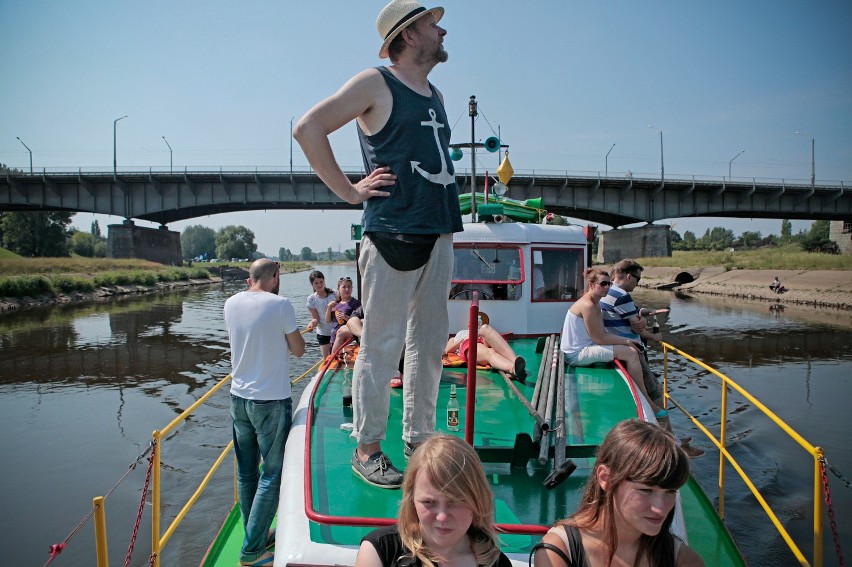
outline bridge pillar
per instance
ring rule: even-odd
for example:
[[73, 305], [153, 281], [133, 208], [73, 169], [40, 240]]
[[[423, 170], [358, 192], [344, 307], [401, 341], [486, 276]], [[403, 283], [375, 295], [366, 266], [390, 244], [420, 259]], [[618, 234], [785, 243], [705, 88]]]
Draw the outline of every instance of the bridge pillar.
[[601, 233], [600, 237], [596, 262], [600, 263], [611, 264], [626, 258], [655, 257], [671, 257], [670, 227], [666, 225], [649, 225], [640, 227], [616, 229]]
[[177, 265], [182, 263], [182, 251], [179, 232], [168, 230], [165, 225], [157, 229], [137, 226], [129, 220], [121, 224], [108, 225], [107, 258], [132, 258], [143, 259], [165, 264]]
[[852, 254], [852, 221], [831, 221], [830, 223], [829, 240], [836, 242], [842, 254]]

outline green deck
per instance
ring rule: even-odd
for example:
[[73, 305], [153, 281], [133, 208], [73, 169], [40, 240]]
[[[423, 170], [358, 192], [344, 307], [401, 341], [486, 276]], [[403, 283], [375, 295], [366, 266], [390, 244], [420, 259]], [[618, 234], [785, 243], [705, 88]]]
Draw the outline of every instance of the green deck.
[[[481, 455], [494, 493], [497, 523], [550, 525], [574, 511], [593, 459], [584, 457], [598, 445], [617, 422], [637, 415], [628, 387], [610, 368], [576, 368], [566, 372], [567, 443], [569, 455], [579, 468], [565, 481], [552, 490], [545, 489], [542, 483], [551, 470], [551, 463], [541, 467], [534, 459], [519, 467], [509, 466], [510, 454], [517, 432], [533, 435], [534, 420], [497, 372], [477, 371], [477, 407], [474, 443]], [[339, 425], [351, 419], [351, 410], [342, 407], [341, 371], [328, 372], [315, 396], [312, 438], [312, 478], [314, 511], [328, 516], [391, 518], [396, 516], [401, 491], [374, 488], [361, 481], [351, 472], [350, 461], [356, 443]], [[690, 533], [702, 535], [690, 541], [709, 565], [743, 565], [726, 529], [720, 525], [711, 504], [692, 480], [681, 492]], [[398, 467], [405, 466], [401, 436], [402, 390], [392, 390], [387, 435], [383, 448]], [[459, 401], [462, 411], [462, 431], [453, 434], [463, 436], [466, 396], [466, 368], [444, 370], [438, 401], [438, 430], [446, 433], [445, 412], [451, 383], [457, 384]], [[315, 541], [355, 547], [372, 528], [324, 525], [311, 522], [311, 538]], [[516, 384], [528, 400], [532, 398], [540, 357], [535, 351], [536, 341], [530, 338], [512, 342], [513, 348], [528, 361], [528, 385]], [[222, 553], [212, 547], [207, 565], [234, 565], [242, 536], [241, 522], [233, 520], [231, 539], [237, 542], [224, 545]], [[506, 553], [526, 553], [541, 536], [503, 534], [501, 538]], [[712, 533], [718, 534], [716, 538], [706, 537]], [[574, 455], [571, 446], [578, 446]]]

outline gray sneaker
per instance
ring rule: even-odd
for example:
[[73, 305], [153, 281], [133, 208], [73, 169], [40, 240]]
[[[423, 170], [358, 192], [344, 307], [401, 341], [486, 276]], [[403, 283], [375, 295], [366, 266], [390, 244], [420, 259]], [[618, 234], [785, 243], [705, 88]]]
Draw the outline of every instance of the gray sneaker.
[[406, 460], [410, 458], [414, 452], [422, 443], [412, 443], [405, 441], [403, 442], [404, 448], [404, 455]]
[[380, 488], [389, 489], [396, 489], [401, 488], [403, 478], [403, 474], [393, 466], [390, 460], [384, 452], [379, 451], [369, 456], [368, 460], [362, 463], [359, 458], [356, 450], [352, 458], [352, 470], [363, 480], [369, 484]]

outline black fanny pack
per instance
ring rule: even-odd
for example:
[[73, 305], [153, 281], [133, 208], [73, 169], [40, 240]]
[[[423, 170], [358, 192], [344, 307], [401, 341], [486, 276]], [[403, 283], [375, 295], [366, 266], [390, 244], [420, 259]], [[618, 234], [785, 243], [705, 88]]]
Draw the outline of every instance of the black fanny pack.
[[394, 269], [400, 271], [409, 271], [421, 268], [427, 263], [439, 235], [435, 234], [403, 234], [380, 232], [367, 232], [366, 234], [374, 244], [384, 260]]

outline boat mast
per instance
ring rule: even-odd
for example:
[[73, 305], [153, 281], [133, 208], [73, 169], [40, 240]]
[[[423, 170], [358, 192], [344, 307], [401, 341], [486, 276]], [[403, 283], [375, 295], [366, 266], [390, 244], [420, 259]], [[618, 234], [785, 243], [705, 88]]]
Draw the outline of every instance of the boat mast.
[[471, 94], [469, 104], [469, 115], [471, 119], [471, 208], [472, 222], [477, 222], [475, 193], [476, 191], [476, 169], [475, 152], [476, 148], [475, 131], [475, 119], [478, 114], [477, 109], [477, 104], [475, 96]]

